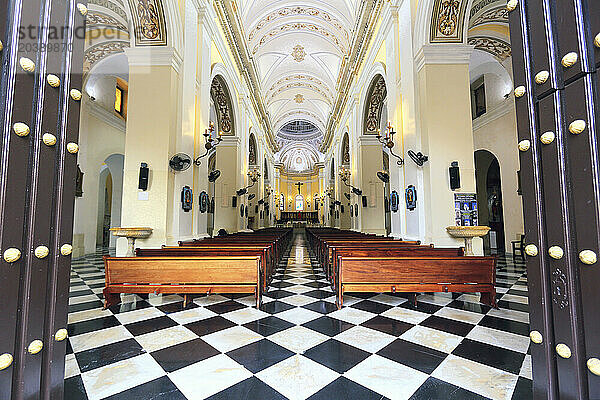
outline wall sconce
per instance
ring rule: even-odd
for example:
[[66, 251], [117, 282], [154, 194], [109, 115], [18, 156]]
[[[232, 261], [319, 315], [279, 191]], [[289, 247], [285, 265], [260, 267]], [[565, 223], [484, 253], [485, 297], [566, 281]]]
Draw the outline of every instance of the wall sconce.
[[203, 135], [205, 138], [205, 146], [206, 152], [194, 160], [194, 165], [198, 166], [202, 165], [200, 160], [208, 155], [210, 151], [220, 144], [222, 141], [222, 132], [219, 132], [219, 136], [216, 140], [212, 137], [215, 131], [214, 124], [211, 122], [209, 126], [205, 131]]
[[236, 193], [238, 197], [246, 194], [249, 188], [253, 187], [261, 176], [261, 174], [258, 168], [253, 168], [255, 169], [249, 170], [248, 175], [249, 179], [252, 181], [252, 184], [244, 188], [238, 190]]
[[342, 181], [346, 186], [351, 188], [353, 193], [357, 195], [357, 196], [361, 196], [363, 192], [359, 189], [347, 183], [351, 175], [351, 171], [345, 167], [341, 167], [340, 170], [339, 174]]
[[392, 156], [398, 158], [397, 165], [402, 167], [404, 164], [404, 159], [398, 155], [393, 152], [393, 148], [395, 144], [393, 138], [396, 133], [391, 123], [392, 122], [388, 122], [386, 133], [383, 138], [379, 129], [377, 136], [378, 141], [384, 145], [384, 147], [388, 148]]
[[428, 161], [428, 156], [423, 155], [421, 152], [416, 153], [412, 150], [408, 150], [408, 152], [407, 152], [410, 157], [417, 165], [423, 167], [424, 163]]

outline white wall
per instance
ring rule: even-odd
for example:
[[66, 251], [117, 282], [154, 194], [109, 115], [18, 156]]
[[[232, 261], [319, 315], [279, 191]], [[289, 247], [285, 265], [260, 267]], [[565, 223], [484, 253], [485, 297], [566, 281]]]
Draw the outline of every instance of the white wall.
[[[80, 131], [79, 143], [80, 147], [78, 162], [84, 175], [83, 184], [83, 197], [76, 198], [75, 205], [74, 234], [73, 244], [74, 248], [74, 257], [79, 257], [85, 254], [93, 253], [96, 248], [96, 240], [99, 190], [100, 173], [104, 163], [112, 155], [123, 155], [125, 147], [125, 121], [114, 112], [114, 102], [116, 78], [111, 76], [102, 76], [95, 79], [94, 102], [86, 95], [83, 100], [81, 108]], [[113, 186], [120, 186], [119, 190], [112, 193], [115, 201], [115, 194], [119, 194], [122, 186], [122, 167], [114, 165], [111, 171], [113, 178]], [[120, 224], [120, 199], [116, 204], [113, 200], [113, 213], [117, 211], [118, 217], [114, 213], [111, 223], [113, 227]]]

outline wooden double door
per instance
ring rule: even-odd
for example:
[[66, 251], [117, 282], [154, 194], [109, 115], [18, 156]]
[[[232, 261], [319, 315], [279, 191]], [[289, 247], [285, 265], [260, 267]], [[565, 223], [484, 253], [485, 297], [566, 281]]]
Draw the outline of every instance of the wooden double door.
[[520, 156], [522, 179], [528, 276], [534, 399], [600, 399], [600, 263], [597, 259], [600, 240], [600, 180], [599, 143], [600, 49], [600, 2], [596, 0], [514, 0], [508, 2]]
[[2, 129], [0, 150], [0, 400], [40, 399], [63, 399], [64, 362], [67, 342], [67, 319], [75, 184], [77, 167], [78, 139], [86, 8], [84, 3], [71, 0], [5, 0], [0, 3], [1, 79], [0, 86], [0, 125]]

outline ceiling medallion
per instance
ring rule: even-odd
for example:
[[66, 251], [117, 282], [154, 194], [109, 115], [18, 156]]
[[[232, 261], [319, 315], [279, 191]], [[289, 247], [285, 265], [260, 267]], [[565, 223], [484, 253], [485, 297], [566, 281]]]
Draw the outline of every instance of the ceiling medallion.
[[304, 96], [300, 94], [297, 94], [295, 97], [295, 99], [296, 103], [300, 104], [304, 102]]
[[296, 45], [293, 50], [292, 55], [295, 61], [300, 62], [304, 61], [306, 54], [306, 53], [303, 46], [299, 45]]

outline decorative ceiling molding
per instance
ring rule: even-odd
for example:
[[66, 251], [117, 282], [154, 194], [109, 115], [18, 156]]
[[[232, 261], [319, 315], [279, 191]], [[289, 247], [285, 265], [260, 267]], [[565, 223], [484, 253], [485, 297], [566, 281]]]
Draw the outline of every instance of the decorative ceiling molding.
[[504, 0], [475, 0], [472, 4], [471, 9], [469, 13], [469, 18], [472, 19], [477, 13], [481, 11], [488, 6], [498, 4], [505, 9], [506, 5], [506, 1]]
[[327, 124], [324, 143], [321, 147], [321, 152], [326, 152], [332, 141], [337, 124], [342, 113], [349, 98], [350, 89], [356, 75], [355, 72], [358, 71], [364, 60], [381, 12], [384, 2], [383, 0], [364, 0], [360, 2], [360, 8], [357, 13], [358, 18], [355, 27], [350, 51], [348, 57], [344, 58], [340, 67], [340, 72], [336, 86], [337, 92], [337, 98], [330, 117]]
[[296, 45], [293, 50], [291, 54], [295, 61], [300, 62], [304, 61], [304, 60], [306, 56], [306, 52], [303, 46], [299, 45]]
[[162, 2], [161, 0], [129, 0], [130, 7], [133, 21], [136, 45], [167, 46], [167, 30]]
[[267, 92], [268, 94], [276, 90], [277, 86], [281, 85], [286, 84], [293, 81], [307, 81], [318, 86], [323, 88], [329, 91], [329, 87], [321, 80], [317, 77], [310, 75], [300, 73], [296, 73], [298, 74], [289, 75], [279, 79], [271, 87]]
[[97, 62], [111, 55], [123, 52], [125, 49], [130, 47], [130, 41], [111, 41], [109, 42], [105, 42], [91, 47], [85, 50], [84, 57], [84, 64], [83, 69], [85, 74], [89, 73], [89, 72]]
[[270, 97], [267, 100], [267, 105], [278, 95], [289, 90], [296, 89], [300, 88], [310, 90], [319, 94], [326, 99], [327, 103], [331, 105], [332, 97], [330, 93], [326, 92], [316, 85], [310, 83], [300, 82], [295, 82], [284, 85], [275, 91], [271, 93]]
[[475, 49], [480, 50], [487, 52], [491, 54], [501, 62], [507, 58], [511, 56], [511, 49], [510, 44], [500, 39], [495, 38], [491, 37], [481, 36], [473, 36], [468, 39], [468, 44], [474, 46]]
[[465, 10], [467, 6], [468, 0], [436, 0], [434, 5], [431, 23], [430, 43], [461, 43], [463, 40], [463, 25]]
[[508, 11], [505, 5], [500, 7], [491, 9], [486, 11], [469, 22], [469, 27], [471, 28], [476, 26], [485, 24], [490, 23], [503, 23], [508, 24], [509, 21], [508, 16]]
[[331, 43], [338, 49], [341, 54], [347, 54], [348, 49], [346, 43], [337, 36], [337, 35], [321, 25], [313, 23], [299, 22], [294, 22], [281, 25], [273, 29], [261, 37], [261, 38], [251, 51], [253, 55], [257, 54], [260, 48], [282, 35], [292, 32], [304, 32], [316, 34]]
[[220, 23], [227, 40], [230, 49], [233, 54], [238, 69], [243, 76], [250, 92], [250, 97], [257, 116], [260, 120], [263, 129], [269, 146], [273, 152], [277, 152], [277, 145], [275, 141], [268, 115], [262, 99], [256, 65], [251, 58], [244, 38], [242, 25], [235, 3], [225, 0], [215, 0], [214, 4], [219, 18]]
[[[125, 10], [124, 9], [125, 5], [119, 0], [115, 0], [115, 3], [108, 0], [89, 0], [88, 5], [92, 11], [92, 6], [96, 6], [100, 7], [105, 8], [120, 16], [124, 21], [128, 21], [129, 19]], [[119, 4], [115, 4], [116, 1]]]
[[284, 7], [272, 12], [260, 20], [250, 32], [248, 37], [251, 42], [259, 32], [269, 24], [284, 18], [294, 16], [305, 16], [319, 19], [328, 23], [338, 30], [347, 42], [349, 39], [349, 33], [342, 23], [337, 19], [333, 17], [328, 13], [315, 7], [303, 7], [300, 6], [296, 7]]
[[279, 117], [277, 121], [273, 125], [277, 127], [284, 123], [284, 120], [291, 118], [296, 118], [300, 119], [302, 117], [308, 117], [312, 118], [317, 121], [323, 126], [325, 125], [321, 117], [309, 111], [301, 110], [294, 110], [296, 111], [291, 111]]
[[129, 32], [128, 28], [124, 24], [120, 22], [115, 18], [100, 12], [88, 12], [86, 19], [86, 32], [94, 29], [98, 26], [115, 28], [121, 30], [125, 32]]

